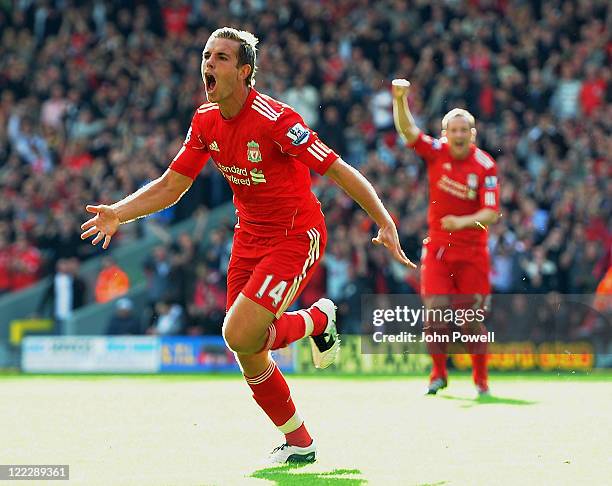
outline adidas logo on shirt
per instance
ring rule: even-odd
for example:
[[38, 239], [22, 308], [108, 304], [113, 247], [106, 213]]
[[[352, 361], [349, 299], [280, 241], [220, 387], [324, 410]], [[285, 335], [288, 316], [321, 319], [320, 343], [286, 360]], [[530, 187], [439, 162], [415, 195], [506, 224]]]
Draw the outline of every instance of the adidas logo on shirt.
[[211, 151], [215, 151], [220, 152], [220, 150], [216, 141], [213, 141], [209, 146], [209, 150]]

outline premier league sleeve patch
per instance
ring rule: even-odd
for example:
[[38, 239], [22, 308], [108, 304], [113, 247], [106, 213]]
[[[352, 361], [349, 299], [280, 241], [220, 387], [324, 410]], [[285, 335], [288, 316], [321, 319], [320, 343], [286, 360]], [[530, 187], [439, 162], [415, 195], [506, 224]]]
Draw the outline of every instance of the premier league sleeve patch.
[[497, 177], [495, 176], [486, 176], [484, 181], [484, 185], [485, 189], [492, 189], [496, 188], [497, 184]]
[[423, 141], [432, 147], [433, 149], [437, 151], [441, 150], [442, 146], [441, 141], [428, 135], [423, 135]]
[[310, 131], [300, 123], [296, 123], [288, 130], [286, 134], [288, 138], [292, 140], [292, 145], [297, 146], [301, 145], [307, 142], [310, 135]]

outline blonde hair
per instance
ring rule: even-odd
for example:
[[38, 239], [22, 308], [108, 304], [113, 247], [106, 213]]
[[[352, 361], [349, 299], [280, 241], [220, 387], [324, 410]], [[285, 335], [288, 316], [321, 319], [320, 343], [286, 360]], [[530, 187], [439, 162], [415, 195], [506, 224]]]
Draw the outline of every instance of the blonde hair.
[[217, 38], [228, 39], [236, 41], [240, 44], [238, 51], [238, 67], [248, 64], [251, 68], [251, 71], [249, 75], [245, 80], [246, 86], [251, 87], [255, 85], [255, 74], [257, 69], [256, 64], [256, 58], [258, 38], [248, 31], [243, 31], [230, 27], [223, 27], [216, 30], [211, 34], [210, 38]]
[[442, 130], [447, 130], [448, 124], [451, 119], [457, 117], [463, 117], [469, 122], [470, 128], [475, 129], [475, 119], [473, 115], [466, 110], [458, 108], [455, 108], [450, 111], [443, 117], [442, 122]]

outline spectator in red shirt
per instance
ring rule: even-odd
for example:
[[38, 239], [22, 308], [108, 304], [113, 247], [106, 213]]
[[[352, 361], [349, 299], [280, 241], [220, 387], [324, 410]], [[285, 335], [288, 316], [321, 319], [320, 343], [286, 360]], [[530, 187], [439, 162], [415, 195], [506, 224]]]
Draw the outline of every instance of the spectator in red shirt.
[[41, 268], [42, 260], [40, 253], [35, 247], [31, 245], [23, 234], [19, 234], [11, 249], [11, 267], [12, 271], [11, 290], [14, 291], [26, 288], [36, 282]]
[[326, 287], [326, 280], [327, 278], [325, 269], [323, 265], [317, 267], [308, 285], [303, 292], [300, 298], [301, 307], [310, 307], [315, 302], [325, 295]]
[[165, 29], [167, 34], [172, 37], [178, 37], [183, 36], [187, 31], [188, 25], [188, 18], [191, 12], [191, 7], [180, 0], [173, 0], [168, 7], [162, 8], [162, 13]]
[[470, 68], [476, 71], [489, 71], [491, 64], [490, 52], [489, 51], [482, 42], [478, 42], [475, 47], [468, 60]]
[[606, 88], [606, 81], [598, 69], [596, 65], [588, 64], [586, 68], [586, 79], [583, 83], [579, 94], [580, 104], [583, 114], [587, 116], [591, 116], [594, 110], [603, 105]]
[[219, 276], [216, 272], [212, 272], [206, 264], [202, 263], [197, 266], [196, 273], [196, 279], [194, 286], [191, 302], [188, 307], [189, 312], [193, 325], [188, 330], [189, 334], [218, 334], [220, 331], [220, 324], [222, 321], [226, 303], [225, 298], [225, 291], [219, 283]]
[[124, 295], [128, 292], [130, 285], [129, 278], [125, 271], [119, 267], [115, 261], [111, 258], [107, 257], [102, 260], [102, 268], [96, 280], [95, 289], [95, 298], [97, 303], [104, 303]]
[[88, 152], [84, 142], [80, 142], [75, 142], [67, 146], [64, 154], [62, 163], [72, 171], [75, 172], [79, 172], [93, 164], [93, 156]]
[[11, 286], [11, 250], [7, 240], [4, 236], [0, 234], [0, 295], [1, 295], [9, 291]]

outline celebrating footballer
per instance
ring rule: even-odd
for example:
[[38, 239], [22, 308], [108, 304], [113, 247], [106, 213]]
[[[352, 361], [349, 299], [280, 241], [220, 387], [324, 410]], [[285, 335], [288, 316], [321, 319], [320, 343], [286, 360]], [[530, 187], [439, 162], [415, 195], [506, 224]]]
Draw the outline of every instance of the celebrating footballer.
[[395, 224], [370, 183], [356, 170], [347, 164], [312, 131], [291, 107], [255, 90], [257, 40], [251, 33], [226, 27], [214, 31], [204, 47], [201, 72], [208, 101], [197, 109], [182, 147], [164, 174], [136, 192], [111, 205], [86, 206], [93, 217], [82, 225], [82, 239], [93, 237], [92, 243], [107, 248], [119, 225], [161, 210], [176, 203], [189, 188], [209, 157], [233, 189], [237, 220], [227, 278], [227, 300], [223, 334], [228, 347], [234, 351], [255, 400], [285, 437], [285, 443], [275, 449], [269, 458], [272, 463], [315, 461], [316, 446], [293, 402], [287, 383], [268, 352], [310, 336], [314, 366], [325, 369], [335, 361], [340, 344], [335, 325], [336, 307], [330, 299], [320, 299], [308, 309], [286, 312], [308, 283], [325, 250], [327, 234], [320, 203], [311, 190], [310, 169], [330, 178], [361, 206], [379, 226], [378, 234], [372, 241], [387, 248], [396, 260], [409, 267], [414, 267], [401, 249]]
[[[497, 221], [499, 210], [499, 190], [495, 160], [490, 155], [475, 145], [476, 133], [474, 117], [465, 109], [453, 109], [443, 117], [441, 139], [435, 139], [422, 133], [416, 124], [408, 106], [409, 82], [403, 79], [393, 80], [392, 86], [394, 118], [396, 129], [408, 145], [426, 162], [429, 181], [428, 237], [423, 244], [421, 274], [421, 294], [428, 307], [438, 307], [464, 305], [479, 309], [486, 308], [490, 293], [489, 270], [489, 257], [487, 245], [487, 227]], [[448, 384], [446, 343], [433, 343], [428, 345], [433, 363], [427, 394], [435, 394]], [[473, 342], [466, 345], [471, 355], [474, 381], [479, 395], [489, 395], [486, 342]], [[486, 335], [485, 327], [479, 323], [475, 326], [464, 326], [461, 331]], [[443, 331], [446, 325], [429, 321], [428, 328], [434, 332]]]

